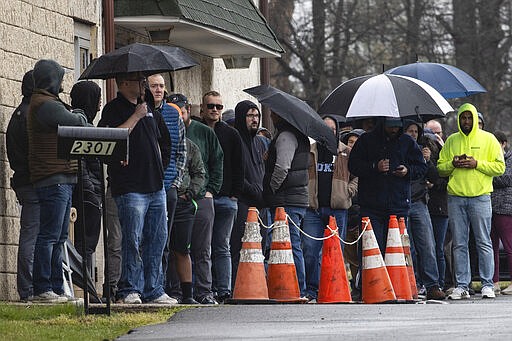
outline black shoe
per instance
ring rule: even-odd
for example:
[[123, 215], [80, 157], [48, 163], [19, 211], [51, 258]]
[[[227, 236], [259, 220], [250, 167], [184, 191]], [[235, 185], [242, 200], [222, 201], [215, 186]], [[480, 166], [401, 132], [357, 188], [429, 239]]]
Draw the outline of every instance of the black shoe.
[[231, 294], [229, 293], [219, 296], [215, 297], [215, 299], [219, 304], [223, 304], [226, 300], [231, 298]]
[[443, 291], [441, 290], [436, 286], [432, 287], [427, 290], [427, 294], [426, 296], [427, 300], [444, 300], [446, 296], [445, 295]]
[[181, 304], [185, 304], [189, 305], [194, 304], [198, 304], [200, 303], [196, 301], [196, 300], [191, 297], [189, 298], [184, 298], [180, 301], [178, 302]]
[[200, 304], [204, 304], [217, 305], [219, 304], [213, 297], [209, 296], [205, 296], [203, 297], [198, 299], [197, 302]]

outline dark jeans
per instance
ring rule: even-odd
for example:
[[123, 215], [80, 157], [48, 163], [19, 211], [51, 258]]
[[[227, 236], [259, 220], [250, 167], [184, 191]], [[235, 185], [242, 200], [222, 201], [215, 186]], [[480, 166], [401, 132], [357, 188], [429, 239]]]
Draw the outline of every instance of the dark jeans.
[[36, 189], [40, 204], [40, 230], [37, 239], [34, 252], [33, 282], [34, 288], [34, 295], [38, 295], [48, 291], [52, 291], [58, 294], [64, 293], [63, 280], [63, 245], [68, 237], [69, 218], [74, 184], [58, 184]]
[[491, 237], [493, 248], [495, 265], [494, 270], [493, 282], [499, 282], [499, 243], [501, 239], [503, 247], [507, 256], [508, 265], [509, 269], [509, 273], [512, 279], [512, 215], [503, 215], [493, 214], [492, 224], [491, 231]]
[[442, 216], [437, 216], [431, 215], [432, 226], [434, 233], [436, 257], [438, 269], [439, 277], [438, 281], [440, 288], [444, 288], [445, 284], [446, 261], [445, 258], [444, 247], [445, 239], [448, 228], [448, 217]]
[[40, 217], [40, 205], [38, 196], [36, 191], [31, 184], [14, 189], [21, 207], [19, 243], [17, 261], [17, 288], [20, 299], [24, 300], [33, 295], [33, 281], [32, 276], [33, 270], [34, 250], [39, 231]]
[[[167, 273], [170, 267], [170, 248], [171, 230], [173, 225], [175, 214], [176, 207], [178, 199], [177, 194], [177, 190], [175, 187], [171, 187], [166, 191], [167, 209], [167, 216], [168, 236], [167, 241], [164, 248], [162, 260], [163, 278], [166, 283], [167, 281]], [[163, 282], [163, 287], [166, 288], [167, 284]]]
[[[111, 289], [111, 296], [115, 297], [116, 295], [118, 283], [121, 276], [122, 252], [122, 233], [118, 215], [117, 205], [111, 195], [111, 190], [108, 186], [106, 193], [105, 205], [107, 225], [106, 227], [107, 231], [107, 246], [109, 267], [108, 278]], [[103, 295], [105, 296], [106, 293], [105, 288]]]

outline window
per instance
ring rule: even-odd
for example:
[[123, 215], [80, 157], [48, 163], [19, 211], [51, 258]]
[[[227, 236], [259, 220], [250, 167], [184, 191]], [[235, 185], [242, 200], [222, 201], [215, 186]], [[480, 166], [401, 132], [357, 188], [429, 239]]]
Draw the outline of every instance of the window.
[[91, 55], [90, 51], [91, 45], [91, 28], [89, 25], [78, 22], [75, 22], [74, 52], [75, 58], [75, 82], [81, 74], [90, 63]]

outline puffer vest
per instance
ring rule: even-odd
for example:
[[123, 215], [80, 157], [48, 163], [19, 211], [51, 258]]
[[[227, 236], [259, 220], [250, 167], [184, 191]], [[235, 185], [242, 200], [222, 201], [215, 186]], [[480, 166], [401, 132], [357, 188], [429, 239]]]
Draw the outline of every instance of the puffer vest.
[[[264, 199], [268, 207], [289, 206], [308, 207], [308, 176], [309, 154], [310, 147], [308, 138], [293, 129], [284, 129], [278, 133], [269, 146], [268, 155], [265, 166], [265, 174], [263, 182], [264, 186]], [[277, 156], [275, 145], [276, 138], [285, 130], [292, 132], [295, 136], [298, 142], [298, 147], [296, 151], [286, 178], [279, 189], [273, 194], [270, 188], [270, 181], [275, 167]]]

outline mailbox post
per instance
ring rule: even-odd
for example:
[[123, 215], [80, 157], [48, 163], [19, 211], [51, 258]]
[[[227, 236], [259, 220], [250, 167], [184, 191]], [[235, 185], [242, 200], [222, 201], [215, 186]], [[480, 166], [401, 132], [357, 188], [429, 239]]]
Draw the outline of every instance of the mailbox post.
[[[106, 304], [106, 314], [110, 316], [110, 297], [108, 249], [106, 222], [105, 193], [105, 189], [103, 169], [103, 163], [128, 161], [129, 151], [129, 128], [106, 128], [92, 127], [58, 126], [58, 140], [57, 153], [59, 158], [69, 160], [73, 159], [78, 160], [79, 168], [78, 177], [80, 214], [84, 213], [83, 200], [83, 182], [81, 170], [82, 165], [82, 161], [89, 159], [95, 160], [99, 160], [101, 164], [102, 204], [103, 236], [105, 260], [105, 283], [107, 283], [105, 296], [107, 297]], [[85, 314], [89, 314], [88, 290], [87, 285], [89, 277], [86, 254], [85, 233], [85, 217], [82, 217], [82, 269], [84, 276], [84, 306]]]

